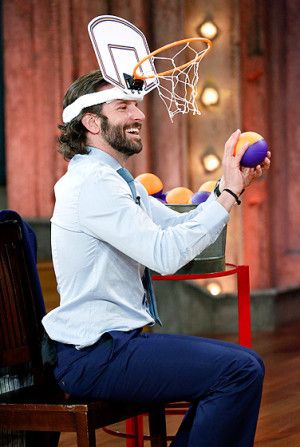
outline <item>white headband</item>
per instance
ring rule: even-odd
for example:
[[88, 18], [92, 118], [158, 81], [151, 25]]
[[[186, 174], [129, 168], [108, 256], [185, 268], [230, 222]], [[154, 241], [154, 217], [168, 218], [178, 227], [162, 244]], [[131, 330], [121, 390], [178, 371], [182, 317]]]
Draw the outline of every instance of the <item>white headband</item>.
[[112, 88], [97, 92], [83, 95], [78, 98], [72, 103], [66, 107], [63, 111], [62, 118], [64, 123], [68, 123], [74, 118], [85, 108], [93, 105], [100, 104], [113, 101], [119, 99], [127, 100], [142, 101], [144, 96], [145, 92], [131, 91], [127, 93], [123, 90], [117, 87]]

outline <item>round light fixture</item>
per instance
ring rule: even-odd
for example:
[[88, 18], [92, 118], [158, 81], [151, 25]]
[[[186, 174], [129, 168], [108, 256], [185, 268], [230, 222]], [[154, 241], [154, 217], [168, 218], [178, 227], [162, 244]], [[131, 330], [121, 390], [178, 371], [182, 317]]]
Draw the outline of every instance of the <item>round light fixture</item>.
[[206, 106], [218, 105], [220, 97], [218, 90], [215, 87], [211, 86], [204, 86], [204, 87], [201, 93], [200, 98], [201, 102]]
[[211, 282], [206, 285], [206, 287], [207, 289], [212, 296], [218, 296], [222, 293], [222, 289], [220, 284], [217, 282]]
[[212, 40], [216, 38], [219, 32], [219, 30], [216, 24], [210, 19], [206, 19], [198, 28], [198, 34], [202, 37]]
[[201, 157], [201, 161], [204, 168], [206, 172], [213, 172], [220, 168], [221, 162], [220, 158], [213, 152], [212, 151], [208, 151]]

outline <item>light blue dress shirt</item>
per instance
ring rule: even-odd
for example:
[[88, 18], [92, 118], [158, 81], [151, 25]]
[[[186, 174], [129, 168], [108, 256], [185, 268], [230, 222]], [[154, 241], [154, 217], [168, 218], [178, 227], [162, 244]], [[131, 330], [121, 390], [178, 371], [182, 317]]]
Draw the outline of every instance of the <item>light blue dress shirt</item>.
[[127, 331], [155, 323], [148, 312], [144, 297], [142, 278], [145, 266], [162, 274], [172, 274], [187, 263], [208, 246], [214, 242], [226, 224], [229, 216], [225, 208], [216, 201], [213, 193], [205, 203], [188, 213], [178, 213], [170, 209], [156, 199], [148, 196], [147, 191], [140, 183], [135, 182], [137, 193], [141, 198], [141, 207], [134, 202], [129, 186], [116, 170], [122, 167], [114, 158], [99, 149], [91, 147], [88, 155], [77, 155], [70, 161], [67, 172], [55, 185], [56, 202], [51, 222], [51, 240], [53, 261], [60, 297], [60, 306], [48, 313], [43, 319], [43, 324], [51, 339], [64, 343], [75, 345], [77, 350], [93, 344], [106, 332], [114, 330]]

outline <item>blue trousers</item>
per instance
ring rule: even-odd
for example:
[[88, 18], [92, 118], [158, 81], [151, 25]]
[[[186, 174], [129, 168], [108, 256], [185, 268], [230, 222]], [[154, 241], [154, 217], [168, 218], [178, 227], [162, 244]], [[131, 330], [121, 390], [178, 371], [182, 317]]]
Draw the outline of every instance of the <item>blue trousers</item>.
[[138, 402], [165, 402], [190, 401], [191, 405], [180, 426], [171, 447], [248, 447], [253, 446], [261, 398], [264, 369], [262, 361], [254, 351], [235, 344], [204, 338], [189, 336], [143, 333], [139, 329], [128, 332], [113, 332], [106, 334], [93, 346], [77, 351], [73, 346], [57, 343], [58, 362], [55, 371], [56, 379], [63, 390], [74, 395], [111, 400]]

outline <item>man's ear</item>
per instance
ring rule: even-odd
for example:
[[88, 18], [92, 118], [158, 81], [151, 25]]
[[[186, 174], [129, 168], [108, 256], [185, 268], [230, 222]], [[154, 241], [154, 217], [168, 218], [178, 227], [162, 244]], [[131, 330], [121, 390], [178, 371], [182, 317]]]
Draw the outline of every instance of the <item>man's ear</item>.
[[84, 127], [91, 133], [95, 135], [98, 134], [101, 128], [100, 121], [100, 117], [99, 117], [96, 115], [91, 113], [87, 113], [82, 117], [81, 121]]

